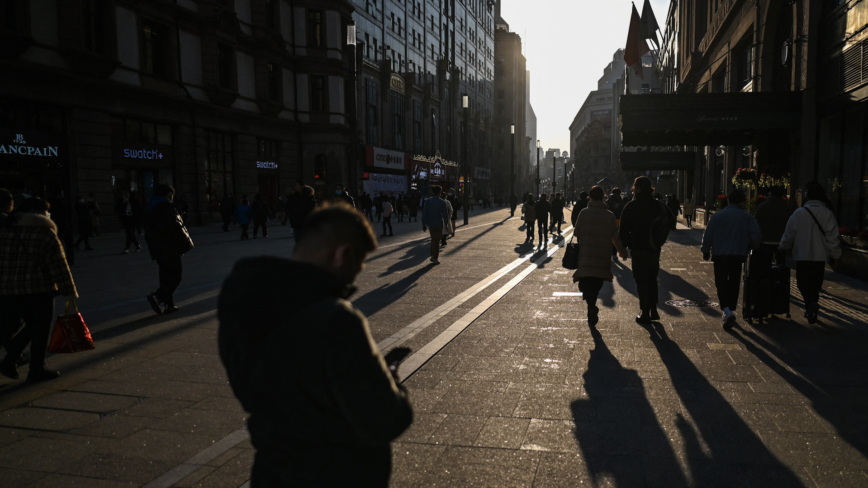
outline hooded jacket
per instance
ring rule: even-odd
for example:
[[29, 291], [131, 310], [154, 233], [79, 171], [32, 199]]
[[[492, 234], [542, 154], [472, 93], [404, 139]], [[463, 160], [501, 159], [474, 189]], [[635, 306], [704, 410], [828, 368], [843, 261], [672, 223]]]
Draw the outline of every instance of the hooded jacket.
[[180, 256], [193, 249], [194, 245], [184, 224], [174, 205], [165, 197], [151, 196], [148, 201], [144, 218], [145, 237], [151, 257], [155, 260]]
[[614, 244], [620, 252], [627, 252], [620, 238], [615, 216], [603, 202], [591, 200], [586, 208], [580, 211], [576, 220], [575, 233], [579, 238], [579, 254], [578, 267], [573, 276], [580, 277], [596, 277], [609, 281], [613, 281], [612, 264], [612, 245]]
[[[796, 210], [788, 220], [785, 232], [781, 240], [780, 249], [792, 251], [794, 261], [813, 261], [826, 262], [829, 258], [838, 259], [842, 254], [840, 243], [838, 225], [834, 214], [829, 210], [824, 202], [817, 200], [810, 200], [803, 207]], [[819, 227], [809, 213], [809, 209], [819, 223]]]
[[78, 296], [63, 248], [57, 236], [57, 227], [48, 216], [34, 213], [23, 213], [17, 223], [0, 232], [0, 295], [20, 295], [42, 293], [52, 293], [68, 296]]
[[347, 301], [352, 289], [343, 285], [337, 275], [315, 265], [273, 257], [240, 259], [223, 285], [218, 306], [220, 354], [234, 392], [249, 413], [248, 424], [251, 440], [257, 451], [253, 469], [253, 483], [263, 486], [387, 487], [392, 457], [390, 443], [412, 423], [412, 410], [405, 390], [394, 381], [373, 339], [366, 318]]

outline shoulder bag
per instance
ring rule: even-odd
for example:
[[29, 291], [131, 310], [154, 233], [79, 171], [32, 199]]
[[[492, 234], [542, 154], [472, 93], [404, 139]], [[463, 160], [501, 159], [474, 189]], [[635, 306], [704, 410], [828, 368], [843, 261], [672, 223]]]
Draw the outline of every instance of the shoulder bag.
[[562, 260], [562, 266], [567, 269], [572, 270], [577, 270], [578, 268], [579, 253], [580, 249], [578, 240], [575, 242], [572, 240], [578, 237], [574, 234], [570, 242], [566, 246], [564, 256]]

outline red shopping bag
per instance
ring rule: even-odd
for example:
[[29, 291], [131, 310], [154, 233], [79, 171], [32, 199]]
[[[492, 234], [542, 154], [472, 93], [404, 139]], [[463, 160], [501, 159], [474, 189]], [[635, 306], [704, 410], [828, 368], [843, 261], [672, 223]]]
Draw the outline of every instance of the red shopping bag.
[[[80, 313], [74, 300], [67, 301], [65, 315], [63, 316], [58, 316], [48, 351], [51, 353], [71, 353], [94, 349], [95, 347], [91, 334]], [[75, 315], [70, 315], [70, 306], [74, 307]]]

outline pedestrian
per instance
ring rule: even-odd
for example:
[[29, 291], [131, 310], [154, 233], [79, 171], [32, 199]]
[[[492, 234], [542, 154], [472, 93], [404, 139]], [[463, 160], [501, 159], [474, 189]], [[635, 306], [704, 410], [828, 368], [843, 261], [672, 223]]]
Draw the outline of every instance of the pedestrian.
[[9, 215], [14, 210], [14, 199], [11, 192], [4, 188], [0, 188], [0, 233], [8, 225]]
[[634, 199], [626, 204], [621, 216], [620, 235], [623, 243], [631, 251], [632, 269], [640, 304], [640, 314], [636, 319], [639, 324], [648, 325], [653, 320], [659, 320], [657, 305], [659, 300], [657, 277], [659, 272], [661, 248], [665, 242], [675, 217], [663, 203], [654, 199], [651, 180], [645, 176], [637, 177], [632, 188]]
[[589, 202], [588, 197], [589, 197], [588, 193], [583, 191], [579, 195], [579, 199], [576, 203], [572, 211], [571, 216], [571, 222], [573, 226], [575, 226], [576, 220], [580, 211], [586, 208]]
[[611, 267], [610, 248], [615, 245], [623, 259], [627, 259], [627, 252], [620, 238], [615, 216], [607, 207], [605, 201], [605, 193], [601, 187], [595, 186], [590, 190], [588, 206], [580, 212], [576, 220], [574, 234], [579, 237], [579, 246], [578, 267], [573, 276], [573, 281], [578, 283], [578, 287], [588, 308], [588, 320], [591, 327], [599, 322], [599, 308], [595, 305], [604, 281], [613, 282]]
[[525, 203], [522, 207], [522, 214], [523, 212], [526, 226], [526, 232], [527, 234], [525, 242], [529, 242], [533, 243], [535, 236], [534, 227], [537, 216], [536, 216], [534, 196], [531, 194], [527, 194]]
[[236, 210], [235, 196], [229, 193], [224, 198], [219, 205], [219, 211], [223, 220], [223, 231], [228, 233], [231, 222]]
[[518, 203], [518, 197], [513, 193], [509, 198], [509, 202], [511, 214], [511, 217], [515, 217], [514, 216]]
[[758, 206], [755, 213], [756, 220], [762, 233], [762, 240], [765, 242], [779, 244], [786, 230], [787, 224], [794, 211], [789, 204], [783, 197], [785, 191], [783, 187], [776, 186], [769, 189], [767, 200]]
[[454, 190], [450, 189], [447, 194], [447, 201], [449, 202], [451, 209], [451, 236], [454, 237], [455, 235], [456, 225], [458, 213], [462, 206], [460, 199], [456, 197]]
[[277, 199], [275, 206], [276, 210], [275, 215], [278, 221], [284, 226], [286, 225], [288, 219], [286, 209], [286, 201], [284, 196], [280, 195]]
[[425, 200], [422, 211], [423, 232], [427, 227], [431, 236], [430, 253], [431, 255], [430, 260], [434, 265], [439, 265], [440, 240], [444, 233], [449, 231], [450, 217], [446, 201], [441, 199], [442, 188], [437, 185], [431, 187], [433, 196]]
[[233, 222], [239, 224], [241, 228], [241, 233], [240, 240], [249, 240], [248, 230], [250, 222], [255, 222], [256, 215], [253, 209], [249, 206], [249, 202], [246, 195], [242, 195], [241, 198], [240, 205], [237, 207], [233, 216]]
[[417, 192], [412, 192], [408, 199], [407, 203], [408, 207], [408, 222], [414, 221], [418, 223], [419, 200], [419, 196]]
[[667, 196], [667, 201], [666, 203], [667, 207], [672, 213], [675, 218], [672, 223], [672, 230], [676, 230], [677, 226], [677, 221], [678, 215], [682, 214], [681, 208], [681, 204], [675, 196], [671, 194]]
[[145, 215], [145, 209], [143, 205], [141, 193], [136, 190], [130, 191], [130, 200], [132, 203], [132, 208], [135, 220], [136, 231], [140, 236], [144, 236], [143, 227], [143, 223]]
[[253, 238], [256, 239], [260, 227], [261, 226], [263, 238], [268, 238], [267, 227], [267, 223], [270, 216], [270, 211], [267, 203], [261, 194], [256, 194], [253, 204], [251, 208], [254, 216], [253, 223], [254, 227], [253, 234]]
[[90, 207], [85, 200], [83, 196], [79, 196], [75, 204], [75, 209], [79, 236], [74, 245], [75, 249], [78, 250], [80, 245], [83, 241], [85, 245], [85, 251], [92, 251], [93, 249], [89, 243], [89, 238], [91, 237], [93, 230], [93, 224], [91, 208]]
[[[330, 204], [313, 212], [290, 260], [267, 256], [241, 259], [225, 281], [218, 302], [218, 340], [220, 356], [233, 391], [249, 415], [246, 428], [257, 450], [251, 473], [252, 486], [388, 487], [393, 453], [390, 443], [411, 425], [414, 414], [405, 388], [399, 383], [396, 368], [386, 364], [372, 336], [367, 318], [348, 301], [367, 255], [378, 247], [371, 226], [362, 214], [341, 204]], [[312, 347], [296, 347], [292, 344], [306, 344]]]
[[380, 222], [383, 210], [383, 202], [386, 198], [385, 193], [381, 193], [379, 196], [375, 197], [374, 201], [374, 205], [376, 212], [377, 222]]
[[[621, 194], [622, 193], [621, 188], [615, 187], [606, 201], [607, 208], [612, 212], [615, 217], [617, 226], [620, 226], [620, 220], [623, 209], [626, 203]], [[612, 261], [618, 261], [618, 249], [613, 244], [612, 249]]]
[[792, 258], [796, 264], [796, 274], [797, 286], [804, 299], [805, 307], [805, 316], [811, 325], [817, 322], [819, 310], [819, 294], [824, 280], [825, 264], [831, 260], [833, 268], [837, 266], [842, 255], [839, 238], [839, 231], [836, 217], [826, 205], [827, 197], [825, 191], [820, 185], [814, 184], [808, 187], [805, 194], [807, 201], [802, 207], [796, 210], [788, 220], [780, 245], [781, 251], [792, 251]]
[[[446, 203], [447, 208], [447, 212], [450, 217], [450, 222], [452, 222], [452, 233], [454, 236], [454, 226], [455, 212], [453, 207], [451, 203], [441, 190], [440, 198], [444, 200]], [[441, 246], [447, 246], [447, 236], [448, 232], [444, 232], [441, 237]]]
[[159, 266], [159, 289], [146, 297], [153, 310], [158, 314], [174, 312], [178, 310], [175, 304], [173, 295], [182, 280], [183, 269], [182, 256], [195, 247], [186, 228], [172, 203], [175, 193], [174, 188], [168, 185], [160, 184], [154, 186], [154, 194], [148, 200], [144, 222], [149, 253]]
[[297, 241], [303, 231], [306, 220], [316, 207], [316, 202], [313, 189], [309, 186], [305, 185], [303, 181], [299, 179], [295, 185], [296, 191], [291, 195], [289, 209], [289, 218], [293, 233], [293, 235]]
[[91, 214], [92, 226], [93, 232], [95, 236], [100, 236], [99, 228], [100, 230], [100, 221], [99, 217], [101, 212], [100, 209], [99, 204], [95, 197], [94, 193], [89, 193], [86, 205], [89, 209]]
[[[74, 301], [78, 296], [62, 245], [57, 234], [57, 227], [49, 217], [50, 204], [39, 198], [30, 197], [26, 199], [20, 206], [14, 219], [0, 234], [0, 339], [5, 345], [7, 353], [0, 365], [0, 374], [18, 380], [17, 364], [24, 349], [30, 344], [30, 366], [27, 378], [28, 383], [56, 379], [61, 373], [47, 369], [45, 360], [54, 313], [55, 296], [63, 296], [66, 301]], [[23, 320], [24, 327], [18, 330]]]
[[372, 215], [373, 202], [369, 194], [368, 195], [366, 192], [361, 195], [361, 202], [362, 210], [364, 211], [364, 215], [373, 223], [373, 213]]
[[403, 194], [399, 194], [395, 201], [395, 211], [397, 214], [398, 222], [402, 222], [405, 214], [405, 200]]
[[121, 193], [121, 198], [116, 205], [116, 210], [121, 226], [125, 232], [125, 247], [122, 252], [126, 254], [130, 253], [130, 248], [134, 243], [136, 252], [141, 252], [141, 247], [135, 235], [135, 219], [130, 198], [130, 193], [126, 191]]
[[692, 222], [694, 217], [695, 211], [695, 204], [690, 198], [686, 198], [683, 205], [683, 215], [685, 219], [686, 224], [688, 228], [692, 228]]
[[335, 194], [338, 200], [341, 200], [351, 206], [349, 207], [355, 208], [355, 204], [354, 200], [348, 193], [344, 188], [342, 184], [339, 183], [335, 185]]
[[552, 209], [551, 216], [552, 223], [551, 224], [552, 228], [551, 229], [553, 235], [556, 227], [558, 235], [562, 235], [561, 226], [564, 215], [564, 202], [561, 193], [556, 193], [554, 198], [550, 204]]
[[730, 329], [736, 322], [735, 312], [737, 308], [744, 264], [750, 251], [758, 249], [762, 242], [762, 235], [759, 226], [753, 216], [741, 208], [746, 199], [742, 190], [736, 189], [728, 194], [728, 206], [714, 214], [708, 223], [703, 236], [701, 250], [705, 261], [712, 260], [714, 265], [714, 278], [721, 309], [724, 313], [723, 318], [723, 329]]
[[551, 209], [551, 205], [548, 201], [548, 196], [545, 192], [540, 195], [540, 200], [535, 204], [536, 218], [538, 222], [537, 226], [539, 235], [539, 248], [542, 249], [547, 245], [548, 237], [548, 220]]
[[[382, 222], [383, 232], [381, 236], [386, 237], [393, 236], [393, 231], [391, 222], [391, 218], [394, 211], [393, 205], [389, 198], [383, 198], [382, 205], [383, 210], [382, 213]], [[387, 227], [389, 231], [386, 231]]]

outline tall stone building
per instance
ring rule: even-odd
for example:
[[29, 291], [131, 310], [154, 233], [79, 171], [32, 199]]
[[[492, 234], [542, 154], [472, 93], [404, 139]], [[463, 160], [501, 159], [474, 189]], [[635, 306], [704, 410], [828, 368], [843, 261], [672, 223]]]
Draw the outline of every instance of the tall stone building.
[[[190, 205], [188, 221], [204, 224], [212, 219], [220, 200], [229, 195], [262, 193], [273, 206], [279, 193], [289, 192], [296, 177], [323, 188], [326, 184], [350, 183], [347, 162], [355, 153], [346, 97], [352, 58], [345, 41], [353, 6], [344, 0], [295, 1], [269, 0], [138, 2], [127, 0], [12, 0], [5, 2], [0, 33], [0, 133], [0, 187], [44, 197], [62, 189], [67, 196], [94, 193], [105, 213], [110, 213], [122, 191], [137, 191], [145, 199], [157, 183], [173, 184]], [[105, 218], [107, 226], [117, 219]]]
[[[527, 190], [532, 189], [536, 176], [536, 167], [538, 155], [537, 142], [537, 118], [530, 101], [530, 71], [527, 72], [526, 93], [525, 124], [526, 128], [525, 137], [525, 147], [528, 157], [528, 165], [525, 167], [526, 173], [523, 177], [518, 175], [517, 186], [519, 182], [523, 182]], [[521, 189], [519, 190], [522, 194], [525, 189]]]
[[[528, 93], [526, 59], [522, 53], [522, 43], [520, 35], [509, 31], [509, 25], [502, 19], [498, 19], [495, 37], [496, 62], [495, 67], [495, 91], [496, 95], [494, 129], [495, 135], [495, 157], [494, 176], [498, 194], [508, 197], [514, 187], [516, 192], [528, 183], [517, 179], [528, 174], [528, 165], [525, 137], [527, 130], [526, 123], [527, 97]], [[515, 185], [511, 185], [512, 161], [515, 157]]]

